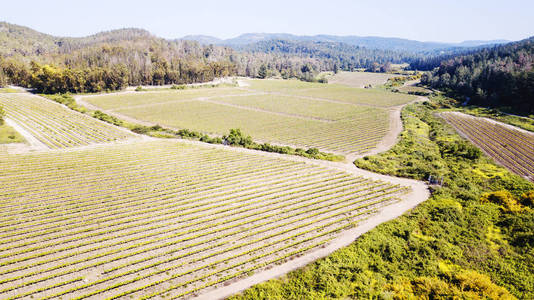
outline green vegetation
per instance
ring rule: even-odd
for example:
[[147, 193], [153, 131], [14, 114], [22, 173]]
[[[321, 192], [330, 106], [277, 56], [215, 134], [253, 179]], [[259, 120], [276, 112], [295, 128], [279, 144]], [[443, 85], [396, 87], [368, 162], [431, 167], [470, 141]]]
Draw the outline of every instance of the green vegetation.
[[245, 134], [239, 129], [230, 129], [228, 134], [221, 137], [209, 137], [211, 136], [199, 132], [186, 129], [175, 130], [164, 128], [159, 125], [151, 126], [133, 125], [131, 129], [135, 133], [148, 135], [161, 138], [177, 138], [175, 137], [190, 139], [212, 144], [222, 144], [230, 146], [234, 146], [243, 147], [249, 149], [282, 154], [302, 156], [307, 158], [334, 161], [344, 161], [344, 156], [319, 151], [317, 148], [310, 148], [306, 150], [301, 148], [293, 148], [289, 146], [282, 146], [272, 145], [268, 143], [258, 143], [253, 140], [251, 136]]
[[2, 125], [0, 121], [0, 144], [15, 143], [23, 143], [25, 140], [18, 132], [11, 127], [5, 124]]
[[[433, 71], [424, 75], [422, 79], [422, 83], [442, 90], [456, 97], [465, 99], [470, 104], [474, 104], [485, 107], [499, 107], [505, 110], [514, 111], [518, 114], [525, 115], [534, 114], [534, 66], [532, 62], [534, 55], [534, 39], [532, 37], [521, 41], [499, 46], [489, 49], [484, 49], [465, 55], [452, 58], [443, 62]], [[424, 63], [420, 66], [413, 65], [412, 67], [429, 69]], [[429, 66], [433, 66], [433, 62], [429, 62]]]
[[[231, 299], [266, 299], [383, 298], [408, 299], [412, 297], [433, 298], [470, 298], [510, 299], [515, 298], [530, 299], [534, 297], [534, 280], [530, 270], [534, 269], [533, 241], [534, 213], [532, 202], [534, 185], [495, 164], [485, 156], [455, 154], [467, 154], [470, 150], [462, 146], [464, 142], [454, 131], [435, 116], [432, 103], [408, 105], [403, 111], [404, 130], [400, 142], [389, 151], [379, 155], [367, 157], [356, 161], [357, 166], [376, 172], [425, 180], [431, 175], [444, 177], [444, 186], [432, 186], [432, 197], [408, 214], [378, 227], [365, 234], [351, 245], [298, 271], [293, 272], [282, 278], [258, 285]], [[520, 210], [515, 209], [515, 202], [522, 206]]]
[[88, 112], [85, 108], [78, 105], [77, 104], [74, 98], [69, 94], [54, 94], [50, 95], [44, 94], [39, 95], [64, 105], [68, 107], [73, 110], [83, 113]]
[[108, 115], [98, 110], [93, 112], [93, 117], [111, 124], [118, 126], [122, 126], [123, 124], [123, 122], [117, 118], [113, 116]]
[[211, 45], [201, 45], [195, 42], [182, 40], [167, 40], [153, 36], [145, 30], [132, 28], [102, 32], [88, 37], [74, 38], [57, 37], [37, 32], [29, 28], [0, 22], [0, 86], [8, 83], [32, 88], [41, 93], [80, 93], [118, 90], [128, 86], [173, 84], [180, 85], [190, 83], [211, 81], [215, 78], [236, 75], [257, 78], [277, 77], [326, 82], [326, 78], [316, 77], [320, 72], [339, 70], [353, 71], [357, 68], [376, 68], [384, 70], [393, 63], [401, 63], [425, 56], [420, 54], [398, 51], [390, 51], [374, 49], [334, 42], [279, 41], [265, 41], [246, 46], [233, 48]]
[[5, 122], [4, 118], [6, 114], [2, 106], [0, 106], [0, 144], [15, 143], [20, 143], [24, 142], [24, 139], [19, 133], [9, 126], [5, 124]]

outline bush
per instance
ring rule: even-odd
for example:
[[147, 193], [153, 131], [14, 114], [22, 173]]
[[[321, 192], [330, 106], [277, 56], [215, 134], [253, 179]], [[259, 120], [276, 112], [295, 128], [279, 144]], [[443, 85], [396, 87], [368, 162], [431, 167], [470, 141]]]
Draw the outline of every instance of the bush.
[[53, 94], [49, 95], [44, 94], [40, 95], [42, 96], [49, 99], [66, 106], [73, 110], [84, 113], [86, 112], [86, 109], [82, 107], [78, 106], [74, 98], [69, 94]]
[[186, 89], [186, 86], [184, 85], [173, 85], [172, 84], [171, 89], [180, 90]]
[[311, 156], [316, 156], [320, 154], [320, 151], [316, 148], [308, 148], [310, 149], [306, 150], [306, 153]]
[[237, 145], [245, 147], [247, 147], [253, 144], [252, 138], [243, 134], [240, 129], [230, 129], [230, 131], [229, 135], [227, 135], [223, 136], [223, 140], [225, 141], [227, 145]]
[[136, 93], [137, 92], [145, 91], [142, 86], [137, 86], [135, 89]]
[[445, 141], [441, 141], [437, 144], [440, 146], [440, 151], [442, 155], [446, 155], [458, 157], [462, 157], [467, 159], [474, 160], [480, 158], [482, 154], [481, 150], [469, 143], [465, 141], [457, 141], [449, 142]]
[[139, 134], [146, 134], [151, 131], [150, 127], [139, 125], [131, 129], [131, 131], [136, 133]]
[[493, 203], [498, 205], [502, 207], [505, 211], [514, 212], [519, 212], [522, 210], [522, 206], [521, 206], [510, 192], [506, 190], [499, 190], [501, 191], [490, 192], [482, 194], [480, 201], [483, 203]]
[[123, 122], [115, 117], [113, 116], [108, 115], [98, 110], [93, 112], [93, 117], [108, 123], [110, 123], [117, 126], [122, 126], [123, 124]]

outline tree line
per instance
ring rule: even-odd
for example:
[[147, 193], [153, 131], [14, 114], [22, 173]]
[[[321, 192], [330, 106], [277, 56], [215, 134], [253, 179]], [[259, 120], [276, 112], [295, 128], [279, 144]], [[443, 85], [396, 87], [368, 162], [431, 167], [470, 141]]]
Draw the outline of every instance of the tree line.
[[447, 91], [455, 96], [464, 98], [467, 103], [493, 107], [499, 107], [524, 114], [534, 114], [534, 37], [522, 41], [488, 49], [483, 49], [470, 54], [447, 59], [441, 62], [439, 66], [429, 73], [423, 76], [422, 83], [432, 87]]
[[194, 41], [176, 40], [167, 40], [153, 36], [144, 30], [134, 29], [124, 29], [105, 32], [82, 38], [61, 38], [43, 34], [25, 27], [0, 22], [0, 28], [4, 32], [0, 37], [0, 52], [0, 85], [12, 84], [32, 88], [41, 93], [65, 93], [95, 92], [118, 90], [128, 86], [172, 84], [183, 84], [209, 81], [217, 77], [232, 76], [236, 75], [260, 78], [275, 76], [286, 78], [297, 78], [309, 81], [315, 80], [318, 72], [344, 70], [351, 71], [357, 68], [373, 68], [379, 70], [381, 66], [418, 57], [409, 54], [393, 51], [373, 50], [340, 43], [281, 41], [267, 41], [239, 49], [210, 45], [202, 45]]

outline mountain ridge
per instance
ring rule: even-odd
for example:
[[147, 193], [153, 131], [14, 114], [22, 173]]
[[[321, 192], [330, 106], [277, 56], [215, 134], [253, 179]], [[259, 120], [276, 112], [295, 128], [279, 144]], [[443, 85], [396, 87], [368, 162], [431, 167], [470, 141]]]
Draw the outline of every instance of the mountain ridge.
[[192, 40], [200, 43], [221, 45], [234, 47], [241, 46], [267, 40], [285, 40], [302, 41], [325, 42], [340, 42], [355, 46], [385, 50], [394, 50], [420, 52], [454, 48], [464, 48], [503, 44], [511, 41], [501, 39], [489, 40], [470, 40], [457, 43], [449, 43], [426, 41], [421, 41], [392, 37], [366, 36], [360, 36], [350, 35], [346, 36], [328, 35], [323, 34], [317, 35], [297, 35], [286, 33], [245, 33], [236, 37], [227, 39], [221, 39], [216, 37], [203, 35], [191, 35], [185, 36], [179, 39], [186, 40]]

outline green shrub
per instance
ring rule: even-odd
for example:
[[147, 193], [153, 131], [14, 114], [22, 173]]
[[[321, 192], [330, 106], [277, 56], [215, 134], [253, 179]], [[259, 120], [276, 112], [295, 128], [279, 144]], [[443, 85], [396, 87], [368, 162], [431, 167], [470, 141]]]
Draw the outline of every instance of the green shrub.
[[141, 125], [137, 125], [130, 130], [138, 134], [146, 134], [151, 131], [150, 127]]
[[104, 113], [98, 110], [93, 112], [93, 117], [108, 123], [118, 126], [122, 126], [123, 124], [123, 122], [117, 118]]
[[237, 145], [245, 147], [251, 146], [253, 142], [251, 137], [243, 134], [240, 129], [230, 129], [230, 133], [227, 135], [223, 136], [223, 141], [225, 141], [227, 145], [237, 146]]
[[510, 192], [506, 190], [500, 190], [498, 191], [483, 193], [479, 200], [483, 203], [492, 203], [496, 204], [500, 206], [505, 210], [512, 212], [519, 212], [522, 210], [522, 206], [521, 206]]
[[3, 111], [3, 107], [0, 106], [0, 126], [4, 124], [4, 120], [5, 114], [6, 116], [4, 109]]

